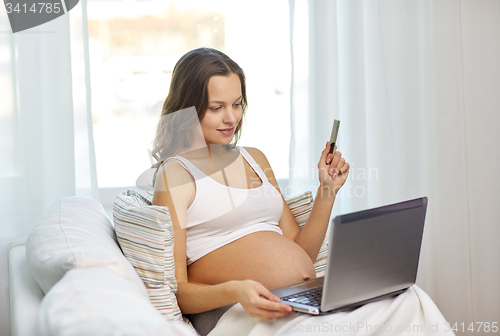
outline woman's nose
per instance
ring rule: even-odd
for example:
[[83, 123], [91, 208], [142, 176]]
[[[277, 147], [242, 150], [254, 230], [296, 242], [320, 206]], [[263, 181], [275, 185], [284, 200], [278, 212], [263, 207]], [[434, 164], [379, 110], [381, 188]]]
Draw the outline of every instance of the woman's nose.
[[235, 109], [232, 108], [234, 107], [230, 107], [226, 109], [227, 112], [224, 118], [224, 122], [230, 124], [234, 123], [238, 120]]

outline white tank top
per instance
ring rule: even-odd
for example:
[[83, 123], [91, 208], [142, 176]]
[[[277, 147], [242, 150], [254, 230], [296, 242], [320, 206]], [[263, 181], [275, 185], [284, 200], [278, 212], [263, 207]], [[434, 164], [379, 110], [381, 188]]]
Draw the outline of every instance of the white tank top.
[[187, 265], [189, 265], [207, 254], [248, 234], [260, 231], [272, 231], [283, 234], [278, 226], [283, 210], [283, 200], [280, 194], [268, 180], [265, 174], [247, 151], [242, 147], [236, 146], [244, 158], [262, 180], [262, 186], [251, 189], [243, 189], [228, 187], [217, 182], [205, 174], [187, 159], [180, 156], [169, 158], [181, 161], [185, 169], [189, 171], [195, 180], [196, 192], [193, 202], [187, 210], [186, 248], [187, 260]]

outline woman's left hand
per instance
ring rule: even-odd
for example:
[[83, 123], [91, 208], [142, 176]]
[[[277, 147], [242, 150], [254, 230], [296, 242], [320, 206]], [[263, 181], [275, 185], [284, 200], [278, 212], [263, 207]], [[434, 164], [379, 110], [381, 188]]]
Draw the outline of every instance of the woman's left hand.
[[327, 141], [326, 146], [322, 152], [321, 158], [318, 163], [318, 171], [320, 186], [329, 190], [333, 191], [333, 195], [336, 195], [338, 191], [344, 184], [349, 174], [349, 170], [350, 166], [348, 162], [347, 163], [338, 150], [336, 144], [333, 154], [329, 154], [330, 146], [330, 142]]

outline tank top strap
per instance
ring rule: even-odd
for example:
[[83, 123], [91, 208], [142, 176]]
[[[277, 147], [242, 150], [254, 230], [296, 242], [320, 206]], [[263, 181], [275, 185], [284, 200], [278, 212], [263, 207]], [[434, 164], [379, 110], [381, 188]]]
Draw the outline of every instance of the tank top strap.
[[253, 158], [243, 147], [239, 146], [237, 146], [238, 149], [243, 156], [250, 165], [258, 175], [264, 183], [270, 183], [267, 178], [267, 177], [260, 167]]
[[203, 178], [207, 177], [204, 173], [187, 159], [178, 155], [176, 156], [167, 158], [164, 162], [165, 163], [170, 160], [174, 160], [178, 162], [185, 169], [189, 172], [190, 172], [193, 177], [195, 181], [195, 182]]

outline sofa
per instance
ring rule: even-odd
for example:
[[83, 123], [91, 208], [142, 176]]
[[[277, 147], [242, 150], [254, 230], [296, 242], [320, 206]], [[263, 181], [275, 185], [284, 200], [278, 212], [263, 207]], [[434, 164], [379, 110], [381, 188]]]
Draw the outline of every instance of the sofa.
[[[109, 218], [101, 204], [97, 201], [87, 197], [67, 197], [56, 203], [41, 218], [29, 236], [13, 240], [9, 249], [9, 269], [11, 328], [13, 336], [56, 335], [197, 335], [189, 321], [181, 315], [174, 295], [176, 287], [173, 260], [173, 237], [168, 208], [154, 206], [143, 196], [130, 190], [118, 195], [114, 208], [114, 222]], [[300, 226], [305, 223], [312, 206], [311, 192], [287, 200]], [[316, 265], [317, 274], [321, 275], [326, 257], [327, 241], [325, 240]]]

